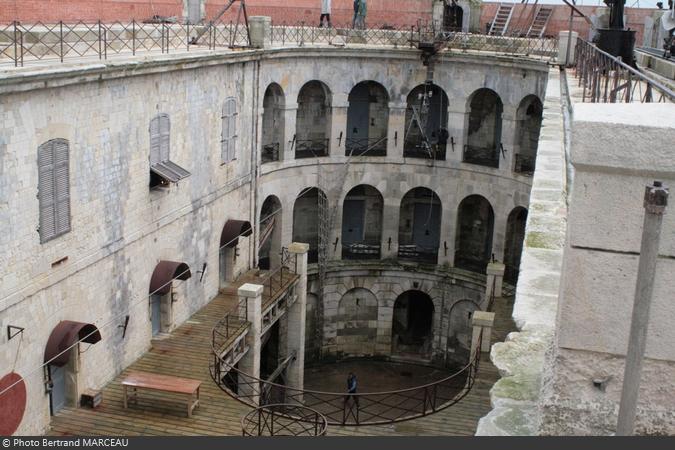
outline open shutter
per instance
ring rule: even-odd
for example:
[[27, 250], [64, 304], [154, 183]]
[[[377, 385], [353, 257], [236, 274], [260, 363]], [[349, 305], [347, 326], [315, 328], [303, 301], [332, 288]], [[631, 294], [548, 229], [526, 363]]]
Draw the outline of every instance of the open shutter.
[[54, 168], [53, 149], [53, 140], [41, 145], [38, 149], [38, 187], [39, 209], [39, 222], [40, 241], [45, 242], [52, 238], [56, 233], [55, 218]]
[[162, 162], [169, 161], [170, 145], [170, 120], [168, 115], [164, 114], [159, 116], [160, 122], [160, 159]]
[[160, 150], [160, 117], [158, 116], [151, 120], [150, 125], [149, 134], [150, 132], [150, 164], [151, 166], [161, 161]]
[[62, 234], [70, 231], [70, 202], [69, 179], [69, 153], [68, 142], [62, 139], [54, 140], [53, 150], [54, 158], [54, 182], [55, 212], [56, 234]]

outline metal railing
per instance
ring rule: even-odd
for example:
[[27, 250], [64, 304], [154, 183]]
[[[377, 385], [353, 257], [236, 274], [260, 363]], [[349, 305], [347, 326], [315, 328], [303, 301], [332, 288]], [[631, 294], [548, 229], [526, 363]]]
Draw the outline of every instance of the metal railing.
[[419, 140], [415, 142], [410, 141], [405, 143], [403, 155], [404, 157], [440, 160], [446, 160], [446, 144], [432, 144], [428, 147]]
[[170, 53], [172, 51], [188, 51], [192, 49], [207, 49], [245, 47], [249, 45], [247, 27], [233, 23], [220, 23], [213, 26], [194, 44], [192, 43], [204, 26], [175, 23], [145, 23], [134, 20], [130, 22], [104, 23], [100, 21], [93, 23], [78, 22], [74, 23], [35, 23], [25, 25], [17, 21], [7, 24], [0, 24], [0, 64], [5, 63], [21, 66], [30, 61], [56, 61], [63, 62], [67, 59], [91, 57], [105, 60], [114, 55], [134, 55], [152, 52]]
[[401, 259], [434, 264], [436, 264], [438, 260], [438, 248], [429, 248], [417, 245], [418, 244], [399, 244], [398, 251], [398, 258]]
[[[135, 55], [141, 53], [187, 51], [195, 48], [206, 49], [246, 47], [250, 45], [247, 29], [244, 25], [233, 22], [219, 22], [210, 27], [178, 23], [145, 23], [134, 20], [130, 22], [112, 22], [40, 23], [24, 24], [17, 21], [0, 25], [0, 64], [5, 63], [20, 66], [32, 61], [61, 61], [74, 58], [92, 57], [105, 60], [114, 55]], [[273, 46], [300, 46], [318, 44], [350, 45], [355, 44], [415, 48], [419, 42], [440, 42], [448, 49], [464, 51], [480, 51], [532, 57], [542, 59], [553, 59], [557, 54], [557, 41], [553, 39], [492, 36], [459, 32], [441, 32], [431, 24], [419, 22], [415, 25], [396, 28], [386, 25], [374, 26], [364, 29], [352, 29], [350, 24], [328, 28], [306, 25], [302, 23], [296, 24], [273, 25], [269, 34], [269, 43]]]
[[380, 242], [373, 242], [364, 241], [360, 242], [354, 242], [346, 244], [342, 244], [342, 259], [360, 260], [369, 259], [380, 259], [381, 250], [381, 246]]
[[499, 168], [499, 149], [495, 148], [481, 147], [469, 145], [465, 145], [464, 148], [462, 161], [467, 163], [486, 166], [488, 167]]
[[313, 409], [304, 406], [291, 404], [270, 404], [253, 410], [241, 418], [242, 436], [326, 436], [328, 422], [325, 416]]
[[[284, 403], [298, 404], [315, 410], [325, 416], [328, 424], [350, 426], [387, 424], [409, 420], [433, 414], [456, 404], [470, 392], [476, 380], [480, 359], [480, 351], [476, 351], [465, 366], [453, 374], [434, 382], [414, 387], [392, 391], [365, 393], [326, 392], [301, 389], [275, 383], [252, 376], [240, 370], [218, 356], [214, 349], [215, 363], [209, 367], [213, 379], [223, 391], [245, 404], [258, 408], [280, 402], [269, 400], [282, 398]], [[480, 349], [482, 337], [481, 333], [477, 348]]]
[[347, 138], [345, 144], [345, 156], [386, 156], [387, 150], [387, 137], [382, 138]]
[[279, 267], [275, 269], [265, 276], [260, 284], [263, 286], [263, 304], [270, 302], [278, 296], [287, 287], [289, 283], [297, 273], [297, 254], [291, 254], [286, 247], [281, 249], [281, 262]]
[[535, 156], [519, 154], [515, 154], [515, 159], [514, 172], [532, 176], [534, 174], [536, 158]]
[[280, 160], [279, 156], [280, 142], [274, 142], [276, 143], [271, 143], [263, 145], [262, 151], [261, 158], [262, 163], [274, 162]]
[[329, 139], [309, 139], [305, 140], [295, 140], [295, 159], [303, 158], [307, 158], [327, 156], [329, 155]]
[[578, 80], [578, 85], [583, 89], [582, 102], [603, 103], [624, 103], [637, 102], [641, 103], [662, 102], [675, 102], [675, 92], [666, 86], [615, 57], [601, 50], [594, 45], [582, 39], [578, 39], [575, 49], [576, 64], [574, 73]]

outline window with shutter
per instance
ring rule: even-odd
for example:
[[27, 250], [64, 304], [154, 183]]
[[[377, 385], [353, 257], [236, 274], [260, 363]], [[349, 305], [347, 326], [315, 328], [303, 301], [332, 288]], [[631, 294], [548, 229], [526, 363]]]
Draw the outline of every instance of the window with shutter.
[[42, 144], [38, 149], [38, 194], [40, 214], [40, 222], [39, 229], [41, 244], [70, 231], [70, 202], [69, 179], [69, 148], [68, 141], [63, 139], [55, 139]]
[[165, 187], [171, 183], [175, 183], [191, 174], [185, 169], [170, 161], [170, 120], [169, 115], [165, 113], [160, 113], [151, 120], [149, 129], [150, 137], [150, 188]]
[[221, 150], [221, 158], [223, 163], [226, 163], [236, 159], [236, 143], [237, 137], [236, 130], [237, 108], [236, 98], [230, 97], [225, 102], [223, 106], [222, 125]]

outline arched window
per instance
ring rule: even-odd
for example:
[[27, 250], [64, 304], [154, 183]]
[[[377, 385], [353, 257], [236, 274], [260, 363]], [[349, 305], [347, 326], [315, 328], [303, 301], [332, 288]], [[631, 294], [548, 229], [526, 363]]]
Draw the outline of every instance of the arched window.
[[38, 148], [38, 193], [40, 217], [39, 233], [41, 244], [46, 242], [70, 231], [71, 227], [70, 210], [69, 169], [69, 142], [64, 139], [54, 139], [42, 144]]
[[223, 164], [230, 162], [236, 159], [236, 155], [237, 133], [236, 129], [237, 123], [237, 103], [235, 98], [229, 97], [225, 102], [223, 106], [222, 117], [221, 153], [221, 160]]

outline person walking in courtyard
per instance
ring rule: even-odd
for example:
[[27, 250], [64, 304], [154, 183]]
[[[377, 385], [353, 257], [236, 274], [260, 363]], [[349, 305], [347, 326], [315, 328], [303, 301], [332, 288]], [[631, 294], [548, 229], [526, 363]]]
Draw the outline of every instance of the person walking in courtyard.
[[321, 12], [320, 19], [320, 23], [319, 27], [323, 27], [324, 22], [324, 18], [326, 18], [327, 22], [327, 27], [331, 29], [331, 17], [330, 19], [331, 11], [331, 0], [322, 0]]
[[354, 12], [353, 15], [352, 25], [352, 29], [355, 29], [358, 18], [359, 9], [360, 5], [360, 0], [354, 0], [353, 5]]
[[347, 378], [347, 389], [348, 395], [345, 396], [345, 405], [351, 397], [354, 401], [358, 409], [359, 404], [359, 400], [357, 395], [353, 395], [357, 393], [357, 378], [355, 374], [350, 372]]
[[357, 28], [362, 30], [365, 29], [365, 24], [367, 12], [367, 0], [359, 0], [359, 6], [357, 18]]

